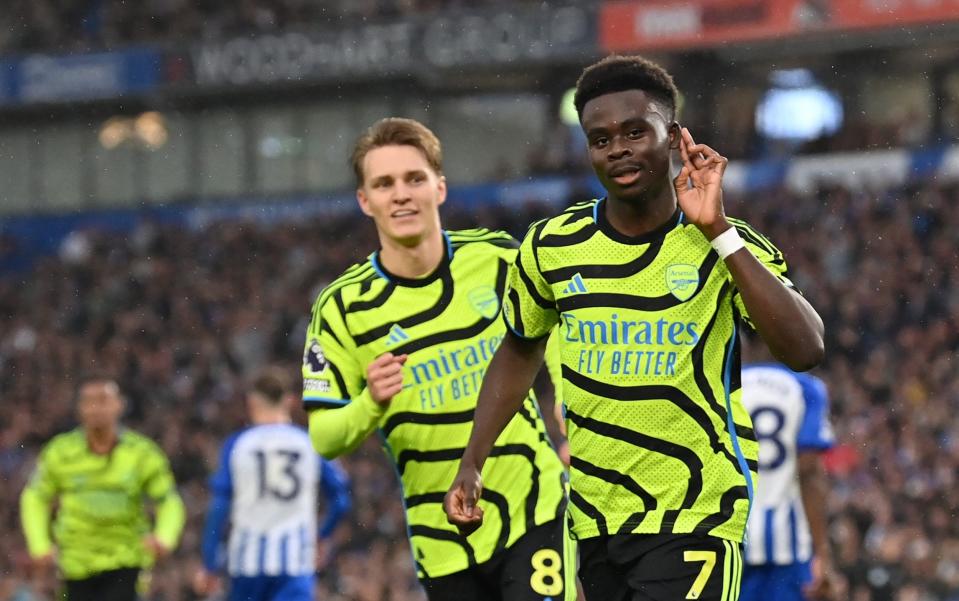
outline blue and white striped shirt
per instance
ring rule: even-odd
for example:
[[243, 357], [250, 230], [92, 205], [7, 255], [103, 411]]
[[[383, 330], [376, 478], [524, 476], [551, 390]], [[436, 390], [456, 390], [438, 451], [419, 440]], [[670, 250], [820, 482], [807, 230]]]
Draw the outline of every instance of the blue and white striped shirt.
[[745, 555], [749, 565], [784, 565], [808, 561], [812, 555], [812, 540], [801, 497], [798, 470], [798, 453], [805, 451], [822, 451], [834, 446], [834, 435], [828, 419], [828, 398], [825, 386], [819, 378], [794, 372], [779, 364], [756, 364], [742, 368], [743, 403], [750, 414], [759, 444], [759, 478], [748, 522]]
[[[327, 537], [350, 506], [348, 485], [344, 472], [335, 464], [324, 460], [316, 454], [306, 431], [298, 426], [287, 424], [268, 424], [254, 426], [232, 435], [224, 444], [218, 469], [210, 479], [212, 498], [203, 541], [203, 556], [205, 567], [212, 571], [222, 566], [224, 557], [220, 545], [223, 527], [228, 515], [231, 527], [225, 554], [227, 571], [232, 576], [300, 576], [314, 573], [317, 536]], [[326, 519], [322, 527], [317, 531], [317, 498], [321, 490], [328, 503]]]

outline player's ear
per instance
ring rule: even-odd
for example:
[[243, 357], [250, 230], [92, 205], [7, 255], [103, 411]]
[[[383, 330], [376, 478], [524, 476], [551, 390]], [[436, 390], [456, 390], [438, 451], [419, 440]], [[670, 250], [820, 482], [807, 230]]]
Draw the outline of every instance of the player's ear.
[[357, 200], [362, 212], [367, 216], [372, 217], [372, 212], [370, 207], [369, 200], [366, 195], [362, 186], [357, 188], [356, 192], [356, 196]]
[[441, 205], [445, 202], [447, 195], [447, 185], [445, 176], [439, 173], [438, 178], [438, 198], [437, 205]]
[[682, 130], [680, 124], [675, 120], [670, 123], [668, 127], [668, 132], [669, 146], [671, 150], [678, 150], [680, 146], [680, 142], [682, 138]]

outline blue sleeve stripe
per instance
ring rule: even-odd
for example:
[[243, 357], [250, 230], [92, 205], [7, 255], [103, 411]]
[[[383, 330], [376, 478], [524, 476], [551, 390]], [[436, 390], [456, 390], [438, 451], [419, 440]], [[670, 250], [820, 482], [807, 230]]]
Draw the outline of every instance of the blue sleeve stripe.
[[794, 505], [790, 503], [788, 516], [790, 543], [791, 561], [795, 562], [799, 561], [798, 556], [798, 537], [797, 514]]
[[804, 451], [826, 451], [834, 448], [835, 444], [834, 442], [825, 441], [821, 441], [817, 443], [806, 441], [797, 444], [797, 450], [801, 452]]
[[288, 550], [287, 552], [289, 537], [288, 533], [282, 536], [280, 540], [280, 574], [287, 574], [289, 569], [288, 564]]
[[763, 517], [764, 523], [764, 533], [765, 556], [767, 564], [773, 564], [775, 560], [774, 551], [775, 547], [774, 538], [774, 513], [772, 509], [767, 509]]
[[257, 561], [257, 574], [266, 574], [266, 569], [267, 539], [266, 535], [261, 535], [258, 540]]
[[307, 395], [304, 395], [303, 402], [306, 409], [315, 408], [333, 408], [345, 406], [350, 403], [350, 399], [336, 399], [321, 397], [315, 397]]
[[805, 412], [797, 436], [797, 448], [801, 450], [825, 450], [833, 447], [835, 443], [829, 421], [828, 396], [825, 386], [821, 380], [804, 374], [798, 374], [797, 378], [802, 390]]
[[510, 333], [523, 340], [528, 341], [538, 341], [544, 338], [549, 335], [549, 331], [548, 333], [542, 336], [536, 337], [532, 337], [526, 336], [517, 331], [505, 316], [505, 313], [502, 318]]

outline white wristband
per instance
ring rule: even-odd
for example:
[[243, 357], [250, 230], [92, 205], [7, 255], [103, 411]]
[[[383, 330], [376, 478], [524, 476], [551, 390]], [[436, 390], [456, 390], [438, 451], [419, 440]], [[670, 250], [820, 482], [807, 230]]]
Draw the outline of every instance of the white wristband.
[[731, 227], [709, 242], [718, 255], [721, 260], [725, 259], [730, 255], [740, 249], [744, 248], [745, 244], [739, 235], [735, 227]]

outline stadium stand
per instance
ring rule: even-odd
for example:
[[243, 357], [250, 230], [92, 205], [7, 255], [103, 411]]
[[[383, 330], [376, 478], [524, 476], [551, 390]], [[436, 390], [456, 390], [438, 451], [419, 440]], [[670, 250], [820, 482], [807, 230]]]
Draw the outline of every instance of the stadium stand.
[[[130, 401], [129, 424], [158, 440], [169, 454], [190, 514], [185, 537], [176, 557], [156, 571], [151, 601], [193, 600], [188, 581], [197, 560], [207, 474], [215, 467], [217, 447], [223, 436], [243, 422], [242, 378], [250, 369], [267, 361], [283, 362], [295, 372], [310, 302], [317, 288], [373, 245], [372, 230], [354, 214], [295, 224], [214, 223], [197, 232], [145, 222], [127, 236], [86, 229], [65, 238], [58, 256], [39, 260], [31, 270], [0, 277], [0, 389], [5, 391], [0, 413], [0, 546], [14, 552], [0, 555], [0, 600], [37, 601], [28, 591], [27, 560], [17, 524], [15, 502], [41, 442], [71, 424], [71, 376], [94, 365], [119, 373]], [[826, 323], [828, 356], [820, 374], [831, 389], [839, 447], [826, 457], [833, 493], [827, 501], [837, 560], [850, 585], [850, 599], [877, 601], [903, 599], [954, 601], [959, 587], [959, 490], [959, 421], [952, 409], [959, 398], [959, 379], [953, 361], [959, 342], [959, 280], [957, 186], [925, 184], [872, 190], [824, 187], [807, 197], [783, 190], [730, 198], [728, 213], [748, 219], [784, 249], [795, 281], [818, 308]], [[340, 548], [322, 578], [318, 598], [327, 600], [398, 601], [423, 599], [412, 570], [395, 476], [372, 442], [362, 452], [343, 459], [354, 484], [355, 511], [336, 539]], [[545, 214], [546, 206], [529, 202], [521, 210], [491, 207], [478, 214], [451, 206], [446, 218], [452, 228], [480, 223], [522, 234], [529, 222]]]
[[62, 52], [92, 50], [142, 43], [174, 43], [184, 40], [209, 39], [225, 36], [279, 31], [291, 28], [334, 23], [350, 20], [385, 19], [459, 8], [504, 5], [508, 0], [486, 0], [467, 2], [463, 0], [328, 0], [320, 3], [298, 0], [281, 0], [229, 2], [221, 0], [164, 0], [157, 2], [130, 2], [122, 0], [13, 0], [0, 20], [6, 27], [0, 29], [0, 53], [47, 51]]
[[[155, 573], [148, 601], [192, 601], [209, 475], [224, 437], [244, 422], [244, 378], [265, 363], [278, 362], [297, 375], [310, 306], [320, 288], [376, 245], [373, 228], [354, 211], [344, 145], [374, 118], [400, 113], [424, 118], [445, 140], [449, 181], [473, 186], [453, 191], [443, 219], [449, 228], [489, 226], [519, 235], [561, 201], [587, 199], [596, 183], [587, 175], [578, 123], [562, 118], [562, 96], [591, 56], [613, 51], [661, 53], [677, 69], [689, 94], [682, 121], [734, 160], [723, 178], [728, 213], [752, 222], [785, 252], [794, 280], [826, 321], [827, 359], [816, 372], [830, 389], [838, 446], [825, 457], [832, 492], [826, 501], [835, 556], [853, 601], [959, 601], [959, 284], [959, 183], [959, 129], [959, 8], [931, 1], [765, 0], [768, 6], [845, 6], [831, 17], [849, 19], [824, 32], [802, 19], [782, 25], [774, 42], [723, 29], [731, 15], [748, 16], [737, 1], [454, 0], [7, 0], [0, 23], [0, 601], [48, 601], [55, 582], [32, 579], [16, 502], [43, 441], [73, 425], [74, 378], [93, 367], [115, 373], [130, 401], [126, 424], [157, 440], [169, 455], [189, 514], [182, 545]], [[373, 441], [342, 460], [352, 479], [354, 506], [319, 581], [317, 598], [326, 601], [424, 601], [413, 570], [396, 476]], [[756, 130], [756, 110], [774, 72], [801, 67], [842, 97], [842, 127], [803, 141], [769, 141]], [[636, 20], [602, 19], [606, 9], [707, 4], [720, 16], [688, 39], [682, 28], [664, 29], [664, 40], [635, 40], [615, 49], [607, 44], [615, 25]], [[481, 35], [454, 36], [438, 15], [503, 37], [493, 63]], [[378, 44], [383, 23], [405, 25], [403, 53]], [[264, 58], [290, 32], [311, 51], [283, 54], [278, 65]], [[588, 7], [569, 18], [547, 19], [560, 6]], [[507, 28], [498, 15], [515, 9], [520, 16]], [[434, 24], [445, 35], [426, 36], [424, 24]], [[385, 70], [384, 57], [406, 57]]]

